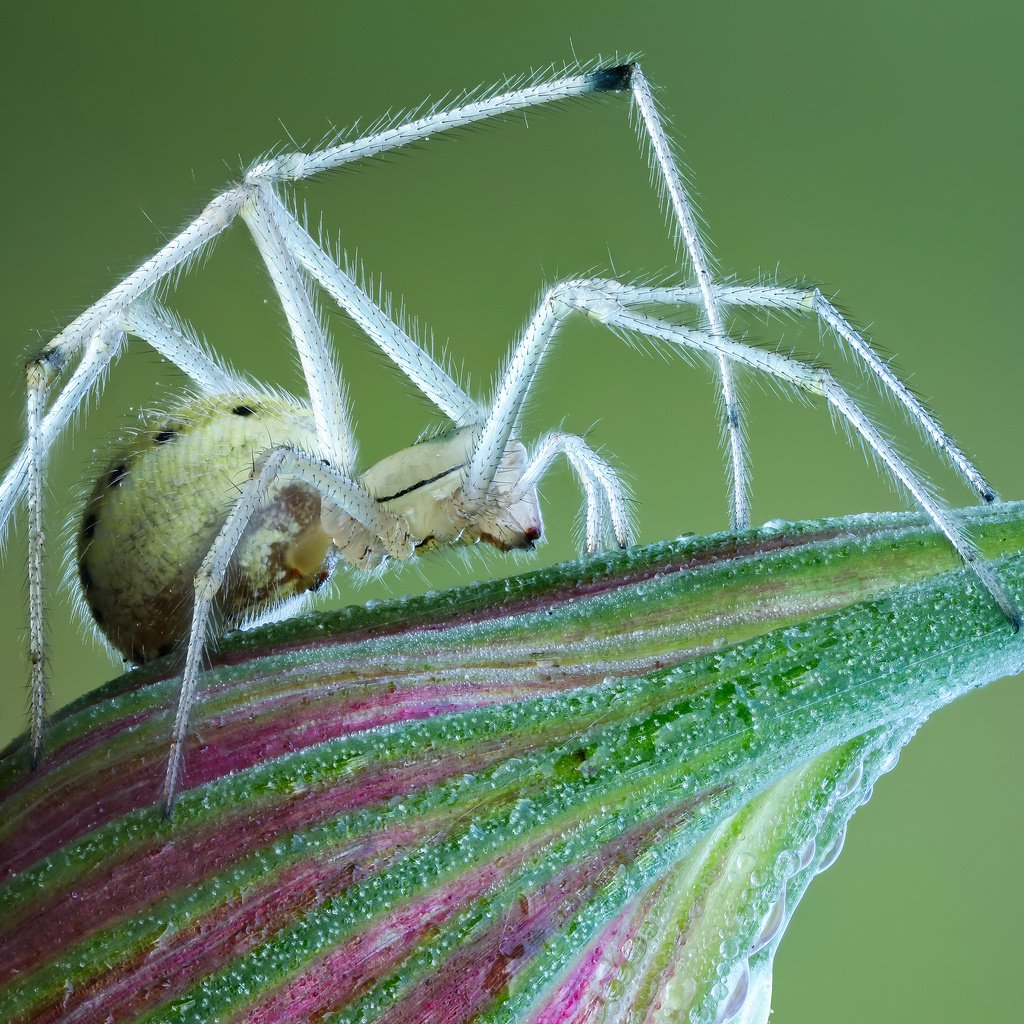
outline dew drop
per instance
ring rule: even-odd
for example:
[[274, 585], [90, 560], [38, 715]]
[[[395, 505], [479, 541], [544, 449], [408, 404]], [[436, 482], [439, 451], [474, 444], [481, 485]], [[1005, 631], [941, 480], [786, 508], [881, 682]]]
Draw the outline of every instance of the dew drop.
[[716, 1024], [722, 1024], [733, 1019], [743, 1007], [749, 988], [749, 965], [745, 960], [741, 966], [740, 972], [730, 991], [728, 996], [719, 1011], [716, 1020]]
[[856, 790], [859, 786], [863, 777], [863, 764], [859, 761], [844, 778], [839, 783], [836, 794], [838, 799], [844, 799]]
[[785, 889], [769, 910], [764, 920], [760, 931], [751, 947], [750, 953], [756, 952], [773, 941], [785, 920], [786, 895]]
[[800, 856], [796, 851], [790, 850], [784, 850], [777, 856], [775, 864], [775, 874], [777, 879], [781, 881], [785, 881], [799, 870]]
[[846, 829], [845, 825], [836, 836], [832, 844], [823, 856], [817, 867], [818, 873], [825, 871], [834, 863], [841, 853], [846, 837]]
[[805, 844], [801, 850], [799, 868], [801, 870], [805, 869], [810, 864], [814, 857], [816, 852], [816, 842], [814, 837], [811, 837]]
[[751, 870], [756, 864], [756, 859], [750, 852], [740, 852], [735, 857], [734, 865], [738, 873], [745, 874]]
[[771, 1002], [773, 983], [772, 966], [770, 961], [760, 963], [754, 970], [751, 977], [748, 997], [740, 1015], [734, 1020], [733, 1024], [767, 1024], [771, 1011]]

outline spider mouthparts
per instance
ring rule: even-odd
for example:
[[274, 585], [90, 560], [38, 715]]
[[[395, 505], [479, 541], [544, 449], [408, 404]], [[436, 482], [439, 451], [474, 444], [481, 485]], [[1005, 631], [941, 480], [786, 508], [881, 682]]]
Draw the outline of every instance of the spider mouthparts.
[[585, 76], [587, 83], [593, 92], [610, 91], [624, 91], [630, 89], [631, 79], [636, 67], [635, 63], [631, 63], [609, 68], [603, 68], [590, 72]]

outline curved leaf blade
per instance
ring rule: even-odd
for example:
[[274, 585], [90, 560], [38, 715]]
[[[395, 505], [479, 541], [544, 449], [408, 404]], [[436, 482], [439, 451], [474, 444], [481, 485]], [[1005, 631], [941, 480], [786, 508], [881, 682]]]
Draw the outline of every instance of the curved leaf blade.
[[[297, 621], [226, 639], [199, 701], [183, 794], [172, 826], [154, 808], [175, 690], [167, 665], [129, 674], [64, 710], [55, 721], [46, 766], [29, 776], [19, 742], [0, 759], [0, 1012], [10, 1020], [531, 1022], [766, 1019], [773, 949], [810, 878], [828, 859], [862, 796], [923, 718], [964, 691], [1023, 667], [1024, 643], [918, 516], [863, 517], [673, 542], [460, 591]], [[1020, 599], [1024, 508], [1010, 505], [965, 513], [978, 543]]]

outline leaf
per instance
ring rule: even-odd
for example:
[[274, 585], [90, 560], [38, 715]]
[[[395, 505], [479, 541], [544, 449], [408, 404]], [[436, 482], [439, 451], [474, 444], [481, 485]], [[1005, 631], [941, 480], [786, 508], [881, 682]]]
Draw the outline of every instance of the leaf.
[[[15, 1021], [261, 1021], [504, 1022], [765, 1021], [770, 1007], [771, 957], [810, 879], [837, 857], [848, 820], [924, 718], [959, 694], [1024, 667], [1024, 642], [939, 537], [916, 515], [874, 515], [674, 541], [455, 591], [296, 620], [223, 639], [198, 703], [181, 797], [171, 824], [155, 808], [176, 692], [172, 662], [129, 673], [64, 709], [53, 722], [45, 765], [29, 774], [22, 739], [0, 757], [0, 1018]], [[1017, 600], [1024, 596], [1024, 504], [962, 512], [974, 538]]]

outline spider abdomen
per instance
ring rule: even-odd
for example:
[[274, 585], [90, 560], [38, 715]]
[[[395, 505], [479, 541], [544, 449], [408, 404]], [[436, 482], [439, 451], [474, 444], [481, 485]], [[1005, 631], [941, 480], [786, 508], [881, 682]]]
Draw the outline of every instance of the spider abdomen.
[[[148, 418], [99, 478], [85, 507], [77, 544], [77, 560], [83, 596], [102, 634], [130, 661], [140, 663], [168, 653], [188, 632], [194, 601], [194, 577], [239, 493], [238, 489], [269, 450], [283, 444], [314, 452], [318, 446], [311, 412], [298, 402], [264, 395], [226, 395], [196, 399], [159, 418]], [[273, 489], [270, 500], [257, 513], [236, 549], [215, 606], [223, 629], [264, 613], [284, 600], [318, 588], [331, 574], [331, 541], [320, 525], [320, 497], [312, 487], [290, 478]]]

